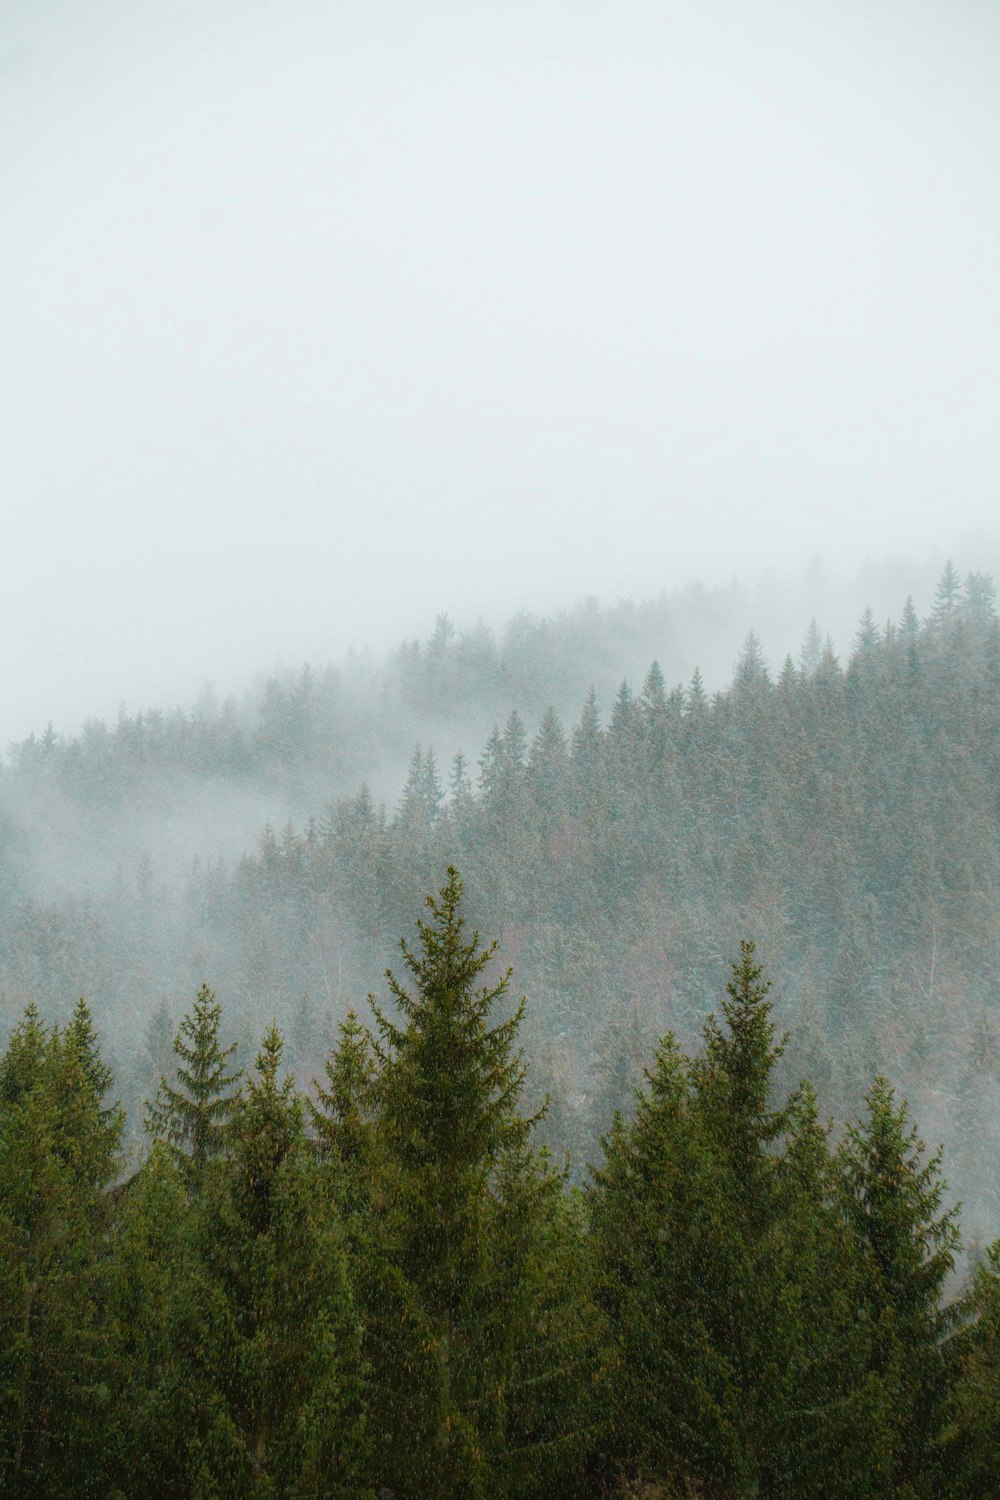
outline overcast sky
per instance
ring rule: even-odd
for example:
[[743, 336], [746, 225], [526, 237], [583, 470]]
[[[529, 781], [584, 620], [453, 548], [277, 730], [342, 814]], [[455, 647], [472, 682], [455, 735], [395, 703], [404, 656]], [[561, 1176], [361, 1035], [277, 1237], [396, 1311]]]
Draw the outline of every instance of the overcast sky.
[[259, 666], [336, 657], [351, 642], [382, 647], [446, 610], [460, 623], [564, 605], [584, 594], [645, 596], [685, 580], [803, 566], [816, 554], [846, 568], [889, 553], [953, 552], [964, 572], [1000, 531], [1000, 9], [993, 0], [756, 0], [529, 0], [410, 0], [4, 0], [0, 7], [0, 341], [4, 543], [0, 584], [0, 742], [42, 726], [188, 696], [206, 676], [227, 689]]

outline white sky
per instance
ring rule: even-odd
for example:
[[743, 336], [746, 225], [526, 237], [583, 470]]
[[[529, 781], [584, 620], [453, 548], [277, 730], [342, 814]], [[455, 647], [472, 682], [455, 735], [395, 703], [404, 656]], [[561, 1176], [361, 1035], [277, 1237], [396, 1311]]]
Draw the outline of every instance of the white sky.
[[888, 553], [954, 552], [963, 572], [1000, 532], [1000, 10], [992, 0], [650, 0], [455, 0], [84, 0], [3, 0], [0, 4], [0, 441], [4, 535], [0, 581], [0, 743], [39, 727], [193, 695], [202, 677], [227, 687], [275, 659], [334, 658], [351, 642], [383, 647], [447, 609], [459, 623], [564, 605], [584, 594], [646, 596], [684, 580], [802, 566], [815, 554], [846, 568]]

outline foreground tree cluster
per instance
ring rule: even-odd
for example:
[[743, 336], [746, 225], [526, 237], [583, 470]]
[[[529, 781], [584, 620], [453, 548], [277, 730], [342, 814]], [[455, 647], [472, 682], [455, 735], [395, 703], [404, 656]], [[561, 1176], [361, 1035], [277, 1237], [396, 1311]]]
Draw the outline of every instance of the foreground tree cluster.
[[374, 1002], [371, 1030], [350, 1013], [309, 1097], [282, 1068], [283, 1037], [270, 1027], [246, 1077], [236, 1071], [213, 993], [204, 987], [174, 1040], [175, 1069], [147, 1111], [151, 1150], [130, 1176], [121, 1150], [124, 1122], [83, 1001], [65, 1026], [46, 1027], [30, 1007], [0, 1061], [0, 1492], [18, 1496], [377, 1497], [381, 1500], [632, 1495], [926, 1500], [1000, 1493], [1000, 1247], [986, 1253], [963, 1294], [950, 1286], [959, 1234], [938, 1172], [885, 1079], [873, 1082], [862, 1118], [833, 1145], [807, 1082], [778, 1101], [774, 1073], [782, 1048], [752, 944], [746, 944], [696, 1056], [663, 1037], [631, 1123], [616, 1118], [585, 1192], [534, 1141], [536, 1121], [522, 1113], [521, 1016], [489, 948], [462, 927], [459, 878], [452, 869], [383, 1005]]

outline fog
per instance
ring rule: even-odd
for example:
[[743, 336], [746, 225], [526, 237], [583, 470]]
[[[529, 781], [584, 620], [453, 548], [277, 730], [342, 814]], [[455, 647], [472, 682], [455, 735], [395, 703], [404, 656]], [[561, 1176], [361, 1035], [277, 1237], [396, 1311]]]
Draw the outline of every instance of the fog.
[[645, 597], [695, 576], [708, 582], [803, 570], [814, 556], [845, 578], [890, 555], [935, 568], [949, 551], [963, 569], [994, 553], [1000, 358], [997, 281], [1000, 18], [985, 4], [580, 4], [264, 5], [60, 0], [60, 4], [4, 6], [0, 20], [4, 513], [1, 740], [152, 702], [191, 701], [203, 677], [229, 687], [274, 662], [336, 659], [354, 642], [381, 650], [446, 610], [462, 622], [559, 608], [584, 595]]

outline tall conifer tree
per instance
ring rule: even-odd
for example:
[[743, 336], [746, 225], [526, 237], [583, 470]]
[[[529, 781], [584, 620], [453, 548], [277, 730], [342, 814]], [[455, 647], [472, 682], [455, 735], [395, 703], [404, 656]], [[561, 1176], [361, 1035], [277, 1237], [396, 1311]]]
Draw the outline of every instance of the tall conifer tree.
[[631, 1129], [616, 1123], [592, 1196], [594, 1266], [599, 1299], [607, 1314], [616, 1362], [606, 1463], [634, 1480], [701, 1484], [711, 1494], [853, 1500], [865, 1494], [877, 1408], [865, 1375], [866, 1335], [858, 1330], [852, 1291], [858, 1281], [853, 1246], [839, 1205], [830, 1154], [807, 1089], [777, 1108], [772, 1101], [773, 1069], [783, 1045], [775, 1039], [767, 993], [751, 944], [744, 944], [723, 1002], [723, 1018], [706, 1024], [704, 1054], [689, 1063], [666, 1037]]
[[874, 1368], [886, 1398], [891, 1453], [881, 1493], [904, 1500], [943, 1494], [942, 1444], [947, 1422], [946, 1365], [942, 1345], [952, 1319], [943, 1302], [943, 1292], [959, 1243], [955, 1209], [942, 1210], [946, 1185], [940, 1176], [940, 1155], [928, 1158], [904, 1103], [899, 1104], [886, 1078], [877, 1077], [866, 1098], [866, 1119], [850, 1129], [841, 1156], [853, 1230], [866, 1262], [864, 1304], [874, 1332]]
[[32, 1008], [14, 1034], [0, 1067], [0, 1493], [22, 1496], [100, 1496], [108, 1493], [103, 1434], [108, 1396], [108, 1349], [103, 1320], [108, 1291], [105, 1240], [109, 1225], [108, 1186], [120, 1169], [121, 1111], [105, 1100], [113, 1079], [101, 1060], [86, 1004], [81, 1002], [68, 1028], [47, 1031]]
[[[530, 1151], [531, 1122], [518, 1112], [524, 1065], [515, 1044], [525, 1002], [496, 1019], [509, 988], [509, 972], [492, 984], [481, 981], [497, 946], [481, 947], [477, 933], [464, 937], [458, 873], [449, 868], [447, 885], [428, 902], [430, 921], [418, 923], [419, 950], [401, 945], [413, 991], [386, 974], [399, 1019], [374, 1002], [380, 1070], [375, 1087], [376, 1119], [384, 1153], [377, 1204], [383, 1220], [386, 1300], [373, 1328], [378, 1430], [388, 1434], [380, 1479], [397, 1495], [431, 1499], [558, 1494], [560, 1485], [571, 1484], [584, 1447], [582, 1403], [571, 1394], [579, 1389], [585, 1341], [574, 1321], [573, 1228], [562, 1221], [559, 1180]], [[568, 1399], [562, 1409], [555, 1403], [562, 1382]]]
[[157, 1098], [148, 1111], [147, 1131], [157, 1139], [162, 1139], [197, 1170], [223, 1149], [226, 1124], [232, 1111], [235, 1095], [233, 1088], [241, 1076], [239, 1070], [229, 1071], [229, 1061], [236, 1049], [236, 1043], [223, 1048], [220, 1043], [221, 1008], [207, 984], [201, 986], [191, 1012], [182, 1019], [173, 1049], [179, 1061], [176, 1087], [162, 1078]]

